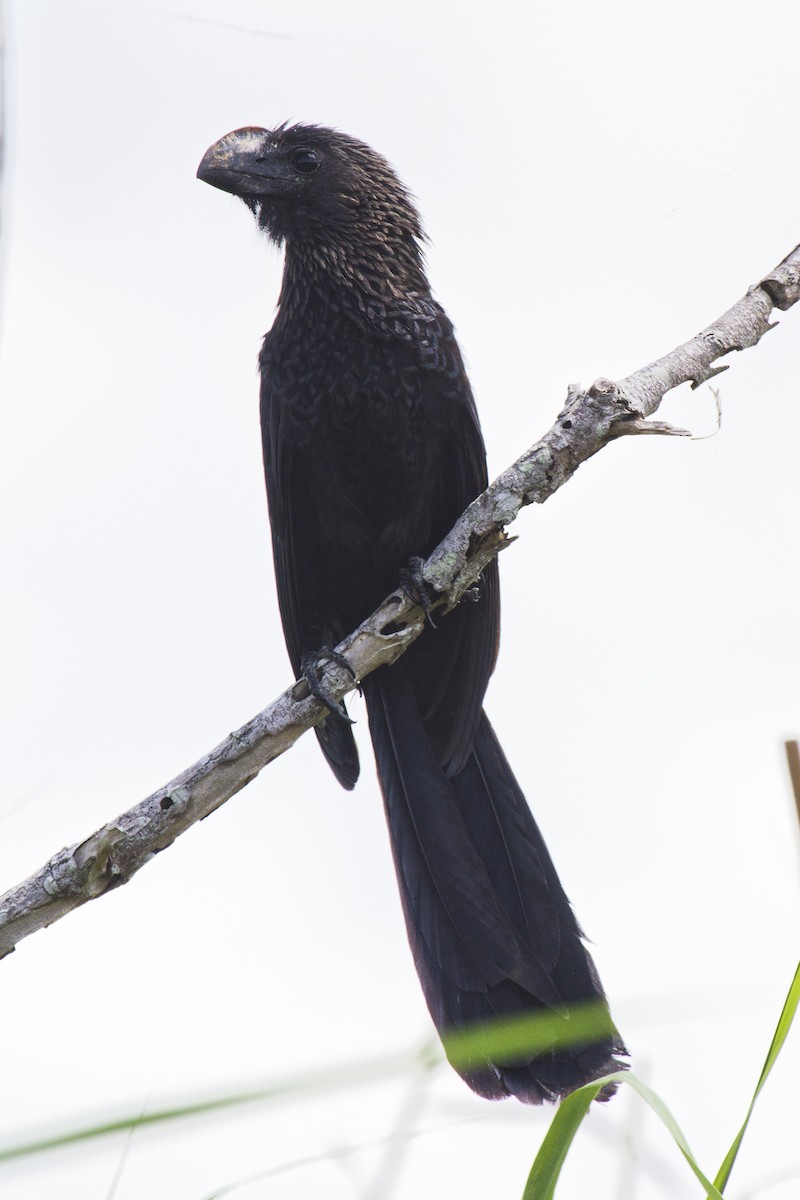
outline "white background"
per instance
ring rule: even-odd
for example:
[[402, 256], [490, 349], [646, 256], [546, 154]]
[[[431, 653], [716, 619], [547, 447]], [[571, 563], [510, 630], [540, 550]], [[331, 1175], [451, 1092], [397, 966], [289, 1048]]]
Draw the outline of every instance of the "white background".
[[[194, 180], [205, 147], [233, 127], [299, 118], [339, 126], [381, 149], [417, 195], [430, 236], [430, 277], [460, 333], [496, 474], [552, 423], [570, 382], [625, 375], [706, 326], [800, 241], [796, 0], [510, 4], [180, 0], [135, 4], [17, 0], [6, 7], [8, 155], [3, 197], [0, 483], [0, 891], [169, 779], [279, 694], [290, 678], [275, 604], [257, 425], [256, 353], [277, 297], [281, 262], [240, 203]], [[795, 311], [721, 378], [722, 431], [706, 440], [628, 439], [605, 450], [547, 504], [517, 521], [518, 543], [503, 556], [505, 637], [486, 705], [559, 865], [640, 1073], [670, 1104], [708, 1174], [713, 1174], [743, 1117], [798, 957], [798, 837], [779, 742], [799, 731], [797, 618], [800, 313]], [[430, 1030], [406, 944], [368, 743], [362, 783], [351, 796], [339, 790], [309, 737], [234, 800], [120, 889], [25, 942], [1, 965], [0, 1134], [3, 1143], [81, 1122], [414, 1048]], [[409, 1101], [410, 1077], [132, 1136], [114, 1199], [198, 1200], [223, 1184], [309, 1156], [319, 1160], [236, 1191], [237, 1197], [517, 1197], [551, 1114], [475, 1099], [452, 1072], [441, 1070]], [[647, 1200], [700, 1194], [664, 1130], [627, 1089], [582, 1128], [564, 1174], [562, 1196]], [[759, 1104], [728, 1194], [785, 1200], [798, 1194], [796, 1030]], [[0, 1168], [0, 1194], [13, 1200], [108, 1198], [125, 1139]], [[685, 389], [669, 398], [660, 415], [703, 436], [716, 428], [712, 393]], [[386, 1138], [405, 1104], [415, 1140], [337, 1157], [329, 1152]]]

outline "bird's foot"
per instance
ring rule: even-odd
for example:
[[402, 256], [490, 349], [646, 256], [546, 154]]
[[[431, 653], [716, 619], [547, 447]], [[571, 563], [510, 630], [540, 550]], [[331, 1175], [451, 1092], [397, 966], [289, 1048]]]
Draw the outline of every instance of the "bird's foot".
[[413, 556], [409, 561], [408, 567], [401, 569], [400, 574], [401, 587], [409, 597], [413, 601], [423, 609], [427, 620], [433, 629], [437, 627], [432, 618], [433, 601], [427, 585], [423, 577], [424, 559], [418, 556]]
[[465, 591], [461, 597], [459, 603], [478, 603], [481, 598], [481, 591], [480, 582]]
[[326, 686], [322, 678], [322, 668], [325, 663], [332, 663], [343, 668], [357, 684], [356, 674], [346, 657], [330, 647], [323, 646], [314, 652], [305, 652], [301, 659], [301, 672], [308, 685], [310, 692], [333, 712], [340, 716], [349, 724], [356, 723], [349, 717], [343, 701], [338, 701]]

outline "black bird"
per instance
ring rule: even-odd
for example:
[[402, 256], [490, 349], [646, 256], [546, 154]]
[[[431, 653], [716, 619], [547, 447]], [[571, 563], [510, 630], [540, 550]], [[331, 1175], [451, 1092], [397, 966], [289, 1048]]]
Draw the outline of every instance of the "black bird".
[[[277, 315], [260, 355], [263, 448], [279, 603], [292, 667], [316, 688], [318, 657], [359, 624], [396, 586], [403, 565], [432, 551], [470, 501], [487, 486], [485, 452], [474, 401], [451, 323], [431, 294], [420, 248], [424, 237], [415, 205], [388, 163], [366, 144], [330, 128], [300, 124], [267, 129], [247, 127], [228, 134], [207, 150], [198, 170], [199, 179], [241, 198], [273, 241], [286, 249]], [[499, 596], [495, 562], [483, 574], [480, 602], [462, 605], [421, 637], [394, 666], [377, 670], [362, 682], [411, 948], [432, 1018], [442, 1035], [498, 1017], [564, 1010], [583, 1001], [606, 1002], [599, 979], [545, 844], [481, 705], [499, 645]], [[622, 1065], [613, 1057], [625, 1049], [609, 1019], [606, 1034], [577, 1045], [499, 1061], [484, 1053], [456, 1066], [470, 1087], [488, 1099], [514, 1095], [529, 1104], [554, 1099]], [[318, 735], [324, 754], [341, 785], [352, 789], [360, 771], [355, 742], [343, 706], [335, 707]]]

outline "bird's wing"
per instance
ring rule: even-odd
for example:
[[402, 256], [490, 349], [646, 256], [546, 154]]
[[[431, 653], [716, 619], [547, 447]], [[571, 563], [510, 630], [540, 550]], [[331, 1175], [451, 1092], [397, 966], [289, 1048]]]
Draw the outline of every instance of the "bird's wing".
[[[482, 573], [479, 602], [462, 604], [410, 649], [410, 673], [420, 708], [441, 765], [450, 774], [457, 774], [466, 762], [480, 718], [483, 697], [496, 660], [499, 635], [499, 586], [497, 564], [493, 561]], [[408, 332], [422, 365], [423, 406], [447, 429], [437, 467], [440, 473], [431, 545], [419, 549], [430, 554], [471, 501], [485, 489], [488, 481], [484, 445], [471, 388], [451, 323], [439, 305], [427, 297], [403, 313], [397, 325]]]
[[[268, 354], [262, 351], [261, 420], [265, 474], [270, 518], [277, 592], [286, 645], [295, 676], [300, 677], [302, 653], [339, 641], [345, 630], [330, 630], [320, 623], [318, 614], [323, 608], [312, 584], [318, 575], [318, 565], [313, 558], [313, 544], [307, 533], [314, 528], [314, 515], [310, 509], [309, 491], [304, 484], [295, 444], [283, 428], [287, 410], [272, 390]], [[359, 776], [359, 760], [354, 738], [348, 722], [336, 712], [331, 712], [316, 733], [323, 752], [340, 784], [350, 790]]]

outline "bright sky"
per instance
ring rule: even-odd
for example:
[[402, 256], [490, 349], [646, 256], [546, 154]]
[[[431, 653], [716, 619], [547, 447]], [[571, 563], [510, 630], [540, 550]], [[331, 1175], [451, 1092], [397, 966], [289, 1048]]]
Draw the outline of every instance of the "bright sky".
[[[626, 375], [710, 323], [800, 241], [796, 53], [800, 14], [794, 0], [757, 7], [733, 0], [490, 5], [154, 0], [149, 3], [19, 0], [6, 5], [7, 159], [3, 199], [0, 485], [0, 892], [179, 772], [275, 697], [291, 681], [276, 610], [258, 438], [256, 354], [277, 298], [281, 262], [239, 202], [194, 180], [205, 147], [234, 126], [302, 119], [337, 125], [384, 152], [417, 197], [431, 238], [430, 277], [460, 333], [496, 474], [551, 424], [571, 382]], [[587, 935], [637, 1072], [664, 1096], [712, 1176], [743, 1118], [798, 958], [798, 838], [780, 740], [800, 733], [800, 648], [797, 637], [800, 312], [790, 311], [761, 346], [733, 358], [719, 383], [722, 429], [709, 388], [670, 396], [660, 415], [697, 433], [698, 440], [625, 439], [594, 458], [546, 507], [523, 513], [503, 562], [504, 644], [486, 705], [541, 826]], [[407, 948], [370, 752], [356, 793], [340, 792], [310, 738], [119, 890], [27, 940], [3, 965], [0, 1142], [66, 1125], [407, 1050], [431, 1028]], [[444, 1069], [422, 1085], [411, 1076], [132, 1137], [113, 1200], [199, 1200], [224, 1183], [308, 1157], [315, 1162], [234, 1192], [237, 1197], [518, 1197], [551, 1114], [481, 1101]], [[691, 1175], [660, 1126], [627, 1090], [586, 1123], [565, 1170], [563, 1197], [652, 1200], [697, 1194]], [[728, 1193], [743, 1200], [793, 1168], [769, 1200], [797, 1196], [797, 1029], [761, 1099]], [[0, 1170], [3, 1200], [107, 1198], [125, 1144], [123, 1137]], [[425, 1136], [369, 1148], [399, 1127]]]

